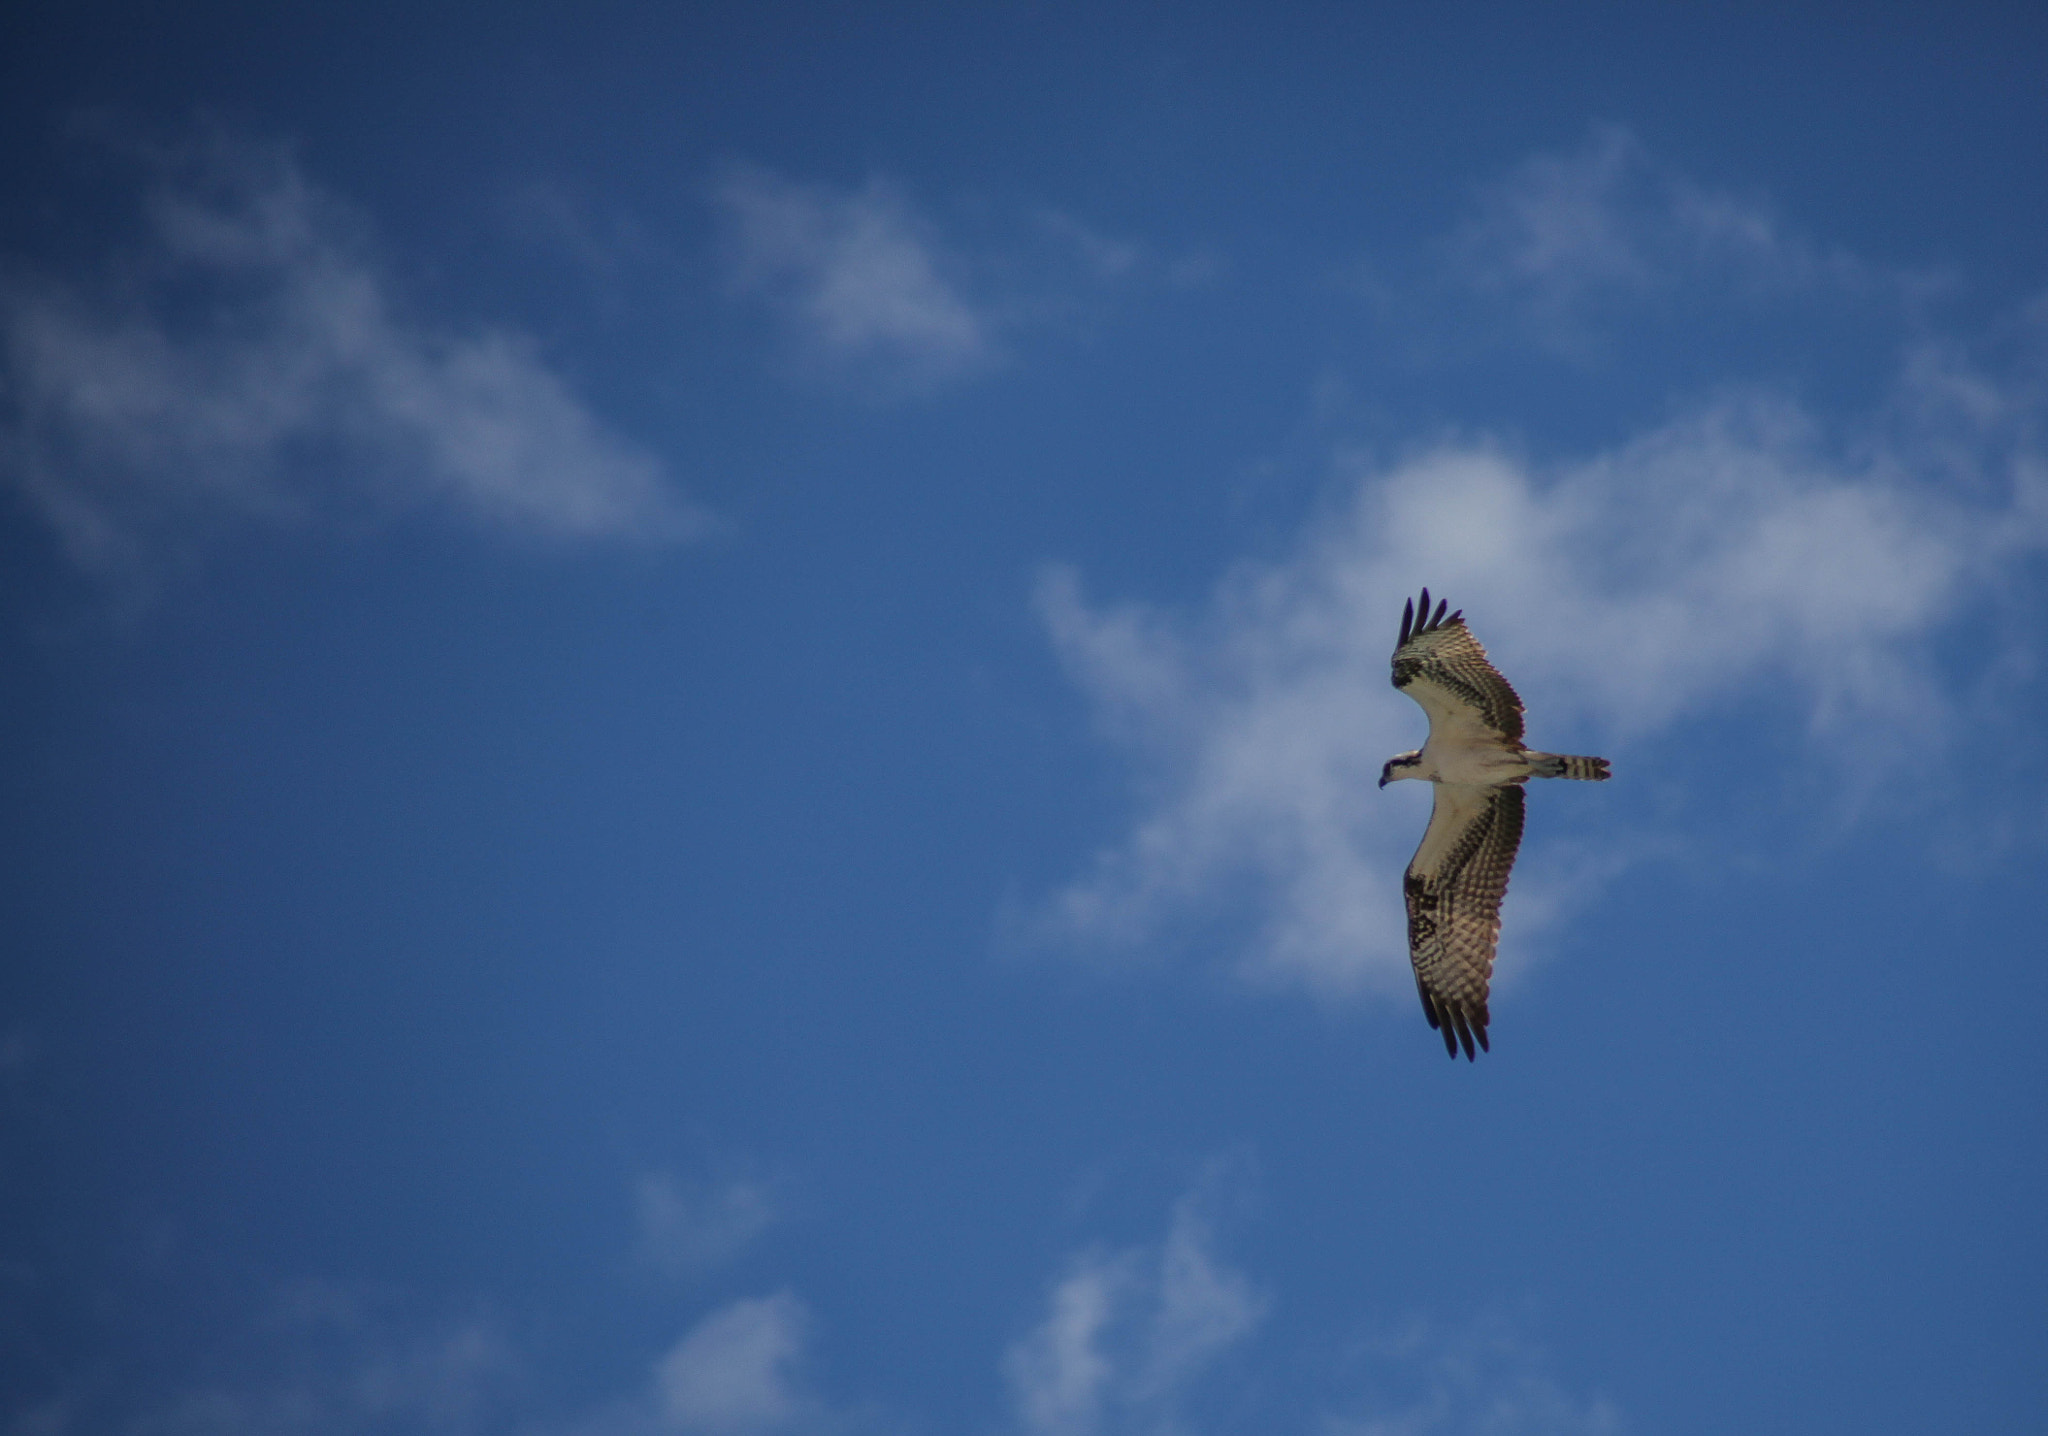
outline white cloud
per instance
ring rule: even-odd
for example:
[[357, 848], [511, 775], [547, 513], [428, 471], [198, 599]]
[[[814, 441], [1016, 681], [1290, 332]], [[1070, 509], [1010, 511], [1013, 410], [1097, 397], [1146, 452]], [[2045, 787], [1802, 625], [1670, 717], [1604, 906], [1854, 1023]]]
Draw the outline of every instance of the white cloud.
[[[1449, 239], [1447, 279], [1452, 291], [1467, 290], [1505, 303], [1520, 315], [1525, 339], [1568, 355], [1585, 355], [1608, 326], [1670, 312], [1681, 304], [1781, 303], [1797, 296], [1912, 306], [1952, 287], [1948, 276], [1878, 266], [1838, 248], [1825, 248], [1784, 221], [1767, 201], [1706, 186], [1659, 163], [1627, 128], [1603, 124], [1574, 152], [1535, 155], [1479, 194], [1475, 213]], [[1382, 302], [1396, 304], [1399, 296], [1382, 288]]]
[[338, 503], [386, 506], [439, 501], [490, 525], [557, 538], [675, 539], [700, 530], [704, 519], [671, 492], [654, 457], [608, 430], [541, 359], [532, 341], [510, 330], [444, 334], [401, 317], [347, 207], [309, 183], [281, 149], [218, 142], [181, 182], [165, 182], [149, 200], [146, 244], [139, 258], [86, 289], [19, 273], [0, 284], [0, 359], [6, 378], [0, 464], [89, 569], [122, 570], [224, 518], [299, 518]]
[[557, 1353], [508, 1341], [501, 1322], [485, 1316], [437, 1320], [409, 1312], [401, 1295], [349, 1285], [310, 1281], [287, 1290], [256, 1320], [224, 1333], [213, 1361], [225, 1374], [186, 1378], [172, 1391], [153, 1395], [83, 1386], [0, 1416], [0, 1427], [53, 1433], [116, 1428], [133, 1436], [337, 1436], [369, 1430], [440, 1436], [507, 1429], [581, 1436], [775, 1436], [866, 1429], [862, 1416], [837, 1411], [805, 1392], [798, 1378], [810, 1317], [803, 1302], [788, 1292], [731, 1302], [702, 1317], [646, 1367], [646, 1377], [622, 1395], [579, 1410], [557, 1407], [551, 1394], [565, 1365]]
[[[506, 1339], [502, 1323], [486, 1316], [422, 1318], [397, 1294], [316, 1281], [285, 1290], [255, 1322], [238, 1323], [206, 1358], [232, 1375], [184, 1380], [174, 1393], [152, 1396], [84, 1384], [0, 1414], [0, 1425], [23, 1436], [118, 1429], [133, 1436], [325, 1436], [369, 1430], [448, 1436], [499, 1429], [578, 1436], [795, 1436], [920, 1428], [916, 1414], [894, 1418], [874, 1405], [837, 1405], [814, 1395], [803, 1378], [811, 1313], [790, 1291], [733, 1301], [707, 1313], [650, 1362], [628, 1391], [592, 1406], [561, 1405], [574, 1357]], [[1024, 1436], [1160, 1436], [1211, 1429], [1254, 1429], [1241, 1418], [1259, 1401], [1269, 1412], [1261, 1428], [1340, 1436], [1612, 1436], [1622, 1428], [1612, 1401], [1575, 1395], [1553, 1376], [1545, 1353], [1496, 1313], [1459, 1327], [1417, 1317], [1393, 1334], [1341, 1344], [1335, 1359], [1300, 1349], [1257, 1365], [1249, 1344], [1271, 1302], [1255, 1282], [1216, 1254], [1214, 1210], [1226, 1189], [1220, 1169], [1175, 1202], [1160, 1240], [1121, 1249], [1078, 1252], [1048, 1289], [1043, 1317], [1003, 1353], [1010, 1427]]]
[[1130, 238], [1110, 234], [1065, 211], [1045, 207], [1032, 214], [1033, 225], [1045, 246], [1039, 261], [1045, 268], [1099, 287], [1114, 285], [1135, 285], [1185, 291], [1213, 283], [1225, 267], [1222, 256], [1212, 249], [1202, 247], [1166, 254], [1152, 246]]
[[1222, 261], [1204, 249], [1169, 255], [1130, 237], [1111, 234], [1066, 211], [1044, 206], [1021, 210], [988, 202], [954, 205], [943, 228], [897, 184], [876, 176], [859, 189], [791, 180], [757, 165], [733, 165], [712, 186], [711, 197], [721, 222], [727, 280], [734, 295], [761, 299], [780, 321], [802, 366], [885, 399], [919, 395], [997, 367], [1023, 332], [1087, 330], [1111, 293], [1193, 290], [1214, 280]]
[[[1417, 1315], [1390, 1333], [1341, 1343], [1334, 1362], [1312, 1348], [1256, 1356], [1246, 1346], [1263, 1321], [1271, 1301], [1251, 1279], [1216, 1256], [1211, 1212], [1225, 1188], [1221, 1166], [1176, 1203], [1161, 1242], [1120, 1249], [1091, 1248], [1075, 1255], [1047, 1293], [1044, 1315], [1004, 1356], [1015, 1427], [1025, 1436], [1159, 1436], [1213, 1429], [1293, 1431], [1332, 1436], [1616, 1436], [1623, 1428], [1619, 1408], [1603, 1395], [1576, 1395], [1554, 1375], [1547, 1353], [1499, 1310], [1459, 1325]], [[1233, 1380], [1224, 1368], [1232, 1352], [1254, 1368]]]
[[767, 1183], [742, 1176], [714, 1182], [686, 1182], [666, 1172], [643, 1176], [633, 1185], [640, 1254], [645, 1261], [669, 1275], [680, 1275], [731, 1260], [780, 1216], [775, 1196]]
[[1079, 1253], [1050, 1291], [1044, 1321], [1012, 1345], [1003, 1362], [1019, 1427], [1030, 1436], [1087, 1436], [1100, 1432], [1165, 1429], [1195, 1382], [1223, 1352], [1248, 1336], [1263, 1317], [1266, 1302], [1245, 1276], [1218, 1261], [1213, 1251], [1206, 1192], [1197, 1190], [1176, 1203], [1165, 1239], [1157, 1248]]
[[1055, 209], [1043, 209], [1035, 215], [1036, 225], [1054, 244], [1068, 251], [1087, 273], [1104, 283], [1129, 277], [1146, 263], [1147, 255], [1143, 247], [1129, 240], [1110, 236], [1070, 214]]
[[1647, 211], [1670, 215], [1669, 206], [1625, 205], [1626, 193], [1649, 184], [1647, 156], [1627, 130], [1603, 126], [1580, 152], [1567, 155], [1539, 155], [1525, 162], [1511, 177], [1485, 191], [1482, 212], [1453, 241], [1470, 265], [1474, 281], [1489, 286], [1523, 285], [1538, 288], [1555, 304], [1594, 284], [1645, 288], [1661, 276], [1638, 219]]
[[947, 273], [958, 265], [899, 189], [878, 178], [856, 192], [795, 183], [756, 166], [733, 167], [715, 187], [714, 198], [727, 224], [727, 250], [733, 284], [741, 293], [758, 293], [775, 305], [810, 356], [878, 378], [886, 387], [919, 387], [977, 370], [995, 358], [990, 321]]
[[705, 1318], [661, 1358], [654, 1373], [658, 1412], [669, 1430], [720, 1436], [730, 1433], [762, 1433], [789, 1429], [810, 1414], [810, 1407], [793, 1386], [792, 1369], [801, 1352], [808, 1318], [804, 1305], [789, 1293], [738, 1301]]
[[[1107, 950], [1136, 948], [1177, 927], [1248, 913], [1241, 971], [1332, 997], [1409, 986], [1398, 878], [1424, 823], [1423, 797], [1373, 788], [1381, 761], [1420, 742], [1426, 720], [1388, 685], [1386, 663], [1402, 601], [1424, 583], [1462, 609], [1531, 708], [1530, 742], [1553, 750], [1607, 752], [1627, 783], [1631, 757], [1685, 721], [1749, 700], [1816, 740], [1807, 751], [1847, 804], [1878, 774], [1887, 782], [1939, 767], [1940, 744], [1958, 711], [1935, 642], [1968, 609], [1980, 651], [1999, 633], [1999, 595], [2048, 538], [2048, 461], [2033, 438], [2041, 388], [1961, 374], [1968, 403], [1947, 398], [1925, 376], [1909, 375], [1883, 421], [1840, 439], [1791, 402], [1755, 394], [1725, 398], [1585, 461], [1538, 466], [1487, 443], [1441, 444], [1385, 469], [1355, 464], [1346, 504], [1312, 523], [1285, 558], [1238, 567], [1192, 620], [1136, 604], [1094, 606], [1073, 574], [1056, 568], [1040, 583], [1038, 606], [1067, 669], [1147, 776], [1146, 806], [1128, 835], [1053, 899], [1044, 918], [1052, 934]], [[1543, 794], [1511, 906], [1510, 958], [1532, 885], [1543, 909], [1563, 900], [1542, 882]], [[1586, 872], [1622, 859], [1621, 845], [1581, 855]]]
[[1096, 1345], [1134, 1278], [1127, 1263], [1092, 1254], [1081, 1257], [1052, 1290], [1046, 1320], [1008, 1353], [1003, 1366], [1012, 1385], [1022, 1425], [1028, 1432], [1079, 1433], [1095, 1430], [1114, 1367]]
[[1392, 1339], [1373, 1342], [1360, 1352], [1371, 1397], [1344, 1404], [1321, 1424], [1322, 1436], [1549, 1436], [1615, 1436], [1625, 1428], [1618, 1406], [1604, 1396], [1579, 1397], [1566, 1390], [1550, 1373], [1543, 1353], [1498, 1317], [1487, 1317], [1459, 1330], [1418, 1319]]
[[[276, 1374], [196, 1385], [193, 1389], [125, 1422], [120, 1428], [137, 1436], [273, 1436], [281, 1431], [316, 1436], [376, 1429], [458, 1434], [483, 1428], [508, 1406], [518, 1366], [494, 1323], [480, 1319], [417, 1324], [399, 1319], [358, 1289], [309, 1283], [287, 1292], [263, 1327], [262, 1359]], [[105, 1392], [53, 1404], [52, 1430], [68, 1430], [101, 1405]]]

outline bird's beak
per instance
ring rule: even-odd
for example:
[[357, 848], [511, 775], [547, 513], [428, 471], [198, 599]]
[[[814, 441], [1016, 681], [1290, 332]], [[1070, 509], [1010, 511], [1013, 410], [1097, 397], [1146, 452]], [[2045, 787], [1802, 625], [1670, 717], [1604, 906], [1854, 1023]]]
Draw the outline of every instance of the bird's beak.
[[1382, 777], [1378, 780], [1378, 787], [1383, 790], [1387, 786], [1388, 780], [1387, 776], [1383, 773]]

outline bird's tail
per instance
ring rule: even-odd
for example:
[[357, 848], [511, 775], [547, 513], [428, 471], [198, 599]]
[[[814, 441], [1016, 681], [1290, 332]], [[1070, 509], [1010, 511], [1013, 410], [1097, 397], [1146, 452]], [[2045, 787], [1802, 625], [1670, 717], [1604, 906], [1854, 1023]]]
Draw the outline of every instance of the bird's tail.
[[1609, 760], [1599, 757], [1528, 752], [1524, 755], [1532, 765], [1532, 776], [1542, 778], [1562, 778], [1590, 781], [1603, 781], [1611, 777]]

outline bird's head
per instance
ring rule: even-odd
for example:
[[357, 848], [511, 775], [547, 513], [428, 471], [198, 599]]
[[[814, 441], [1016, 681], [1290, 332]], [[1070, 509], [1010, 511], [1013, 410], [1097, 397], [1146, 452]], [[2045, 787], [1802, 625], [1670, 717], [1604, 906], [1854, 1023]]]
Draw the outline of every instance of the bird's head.
[[1382, 789], [1391, 781], [1414, 776], [1414, 770], [1421, 766], [1421, 754], [1419, 749], [1395, 755], [1383, 767], [1379, 785]]

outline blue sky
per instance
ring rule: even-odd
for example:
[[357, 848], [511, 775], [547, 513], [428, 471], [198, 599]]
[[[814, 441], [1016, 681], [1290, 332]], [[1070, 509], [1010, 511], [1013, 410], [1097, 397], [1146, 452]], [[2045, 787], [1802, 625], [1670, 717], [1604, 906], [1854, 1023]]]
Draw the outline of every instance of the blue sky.
[[[15, 5], [0, 22], [0, 815], [0, 1430], [12, 1435], [506, 1431], [524, 1436], [1416, 1436], [1767, 1431], [2030, 1432], [2048, 1423], [2043, 887], [2048, 626], [2048, 26], [2028, 8], [1639, 8], [737, 5], [129, 7]], [[1428, 798], [1376, 775], [1424, 726], [1385, 676], [1403, 598], [1425, 583], [1460, 608], [1529, 704], [1532, 742], [1612, 757], [1616, 781], [1537, 791], [1506, 912], [1490, 1056], [1448, 1064], [1409, 981], [1398, 886]]]

